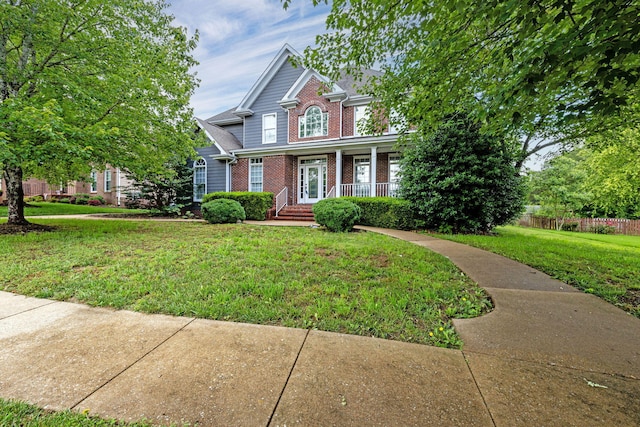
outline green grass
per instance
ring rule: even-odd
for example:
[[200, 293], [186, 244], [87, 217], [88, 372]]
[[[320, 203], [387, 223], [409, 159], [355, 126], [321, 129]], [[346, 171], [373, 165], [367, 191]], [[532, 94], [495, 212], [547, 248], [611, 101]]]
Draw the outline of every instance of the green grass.
[[[147, 212], [128, 209], [103, 206], [76, 205], [59, 203], [39, 202], [30, 202], [31, 207], [25, 207], [25, 216], [71, 215], [84, 214], [109, 213], [128, 213]], [[0, 206], [0, 218], [6, 219], [8, 214], [6, 206]]]
[[562, 281], [589, 293], [593, 293], [635, 315], [640, 318], [640, 236], [607, 235], [546, 230], [509, 226], [498, 228], [496, 236], [454, 235], [438, 235], [440, 237], [464, 243], [494, 252], [536, 268]]
[[89, 426], [96, 427], [111, 427], [115, 426], [124, 427], [149, 427], [153, 424], [146, 422], [127, 423], [110, 419], [103, 419], [95, 417], [90, 417], [85, 414], [68, 411], [55, 412], [42, 409], [25, 403], [0, 399], [0, 426], [7, 427], [81, 427]]
[[460, 342], [450, 323], [450, 318], [478, 316], [489, 308], [489, 301], [485, 294], [445, 258], [419, 246], [373, 233], [364, 232], [339, 234], [303, 227], [273, 227], [242, 224], [224, 225], [139, 221], [51, 220], [37, 222], [59, 227], [55, 232], [3, 236], [0, 240], [0, 289], [38, 297], [83, 302], [92, 305], [193, 317], [324, 330], [458, 348]]

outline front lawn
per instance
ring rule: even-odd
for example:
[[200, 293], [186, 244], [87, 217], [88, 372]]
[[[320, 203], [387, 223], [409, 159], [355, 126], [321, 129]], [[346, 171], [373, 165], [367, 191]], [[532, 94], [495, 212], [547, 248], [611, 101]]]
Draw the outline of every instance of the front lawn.
[[224, 225], [173, 222], [70, 220], [38, 220], [37, 222], [58, 227], [58, 231], [4, 236], [0, 240], [0, 289], [27, 295], [154, 313], [324, 330], [458, 348], [460, 342], [450, 323], [450, 318], [478, 316], [491, 305], [485, 294], [445, 258], [419, 246], [373, 233], [332, 233], [304, 227], [273, 227], [242, 224]]
[[[74, 205], [72, 204], [58, 203], [42, 202], [30, 202], [28, 207], [25, 207], [25, 216], [69, 215], [107, 213], [134, 213], [147, 212], [145, 211], [105, 206]], [[0, 206], [0, 223], [2, 219], [6, 220], [8, 213], [6, 206]]]
[[568, 232], [509, 226], [498, 228], [496, 236], [454, 235], [437, 235], [439, 237], [456, 241], [491, 251], [531, 266], [586, 292], [595, 294], [640, 318], [640, 236], [631, 236]]

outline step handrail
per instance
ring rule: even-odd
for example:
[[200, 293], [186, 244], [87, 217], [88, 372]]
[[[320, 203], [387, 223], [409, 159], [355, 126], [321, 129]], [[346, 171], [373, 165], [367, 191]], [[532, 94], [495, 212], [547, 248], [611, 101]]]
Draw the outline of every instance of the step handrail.
[[276, 204], [275, 209], [276, 207], [276, 211], [275, 216], [277, 217], [279, 213], [288, 203], [288, 188], [285, 186], [276, 196], [275, 200]]

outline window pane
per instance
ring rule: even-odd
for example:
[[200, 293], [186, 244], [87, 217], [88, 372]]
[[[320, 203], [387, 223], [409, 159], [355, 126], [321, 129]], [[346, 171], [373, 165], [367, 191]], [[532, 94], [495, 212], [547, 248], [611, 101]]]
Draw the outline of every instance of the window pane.
[[263, 115], [263, 143], [271, 143], [276, 142], [276, 114]]
[[261, 158], [257, 159], [250, 159], [249, 182], [249, 190], [252, 192], [263, 192], [263, 184], [262, 180], [263, 176], [263, 172], [262, 159]]

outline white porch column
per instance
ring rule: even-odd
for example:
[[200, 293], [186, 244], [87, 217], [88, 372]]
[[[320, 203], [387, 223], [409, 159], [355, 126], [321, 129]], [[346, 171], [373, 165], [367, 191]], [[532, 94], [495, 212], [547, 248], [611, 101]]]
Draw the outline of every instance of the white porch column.
[[371, 150], [370, 167], [371, 175], [370, 179], [371, 183], [371, 190], [370, 195], [375, 198], [376, 194], [376, 187], [377, 181], [376, 183], [377, 171], [377, 147], [372, 147]]
[[335, 193], [337, 198], [341, 197], [342, 172], [342, 150], [340, 149], [336, 149], [336, 178], [335, 176], [336, 186]]

